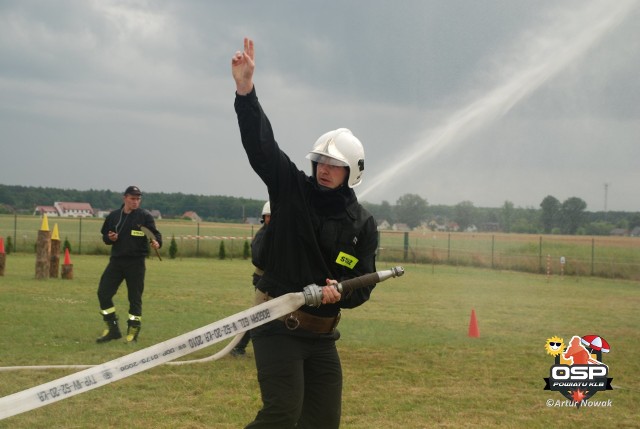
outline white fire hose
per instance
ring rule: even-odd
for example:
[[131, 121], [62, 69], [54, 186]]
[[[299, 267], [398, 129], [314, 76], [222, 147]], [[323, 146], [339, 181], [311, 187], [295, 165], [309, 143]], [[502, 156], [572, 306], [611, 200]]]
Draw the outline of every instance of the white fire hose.
[[[94, 389], [165, 363], [194, 352], [236, 335], [232, 342], [215, 355], [199, 360], [204, 361], [214, 360], [226, 354], [239, 340], [242, 333], [291, 313], [304, 305], [317, 307], [321, 305], [323, 287], [313, 284], [304, 288], [302, 292], [291, 293], [284, 295], [195, 330], [105, 363], [88, 368], [47, 383], [0, 398], [0, 420], [50, 404]], [[403, 275], [405, 270], [401, 267], [391, 268], [344, 281], [335, 285], [340, 293], [348, 293], [352, 290], [376, 284], [390, 278]], [[183, 364], [187, 362], [172, 362], [176, 364]], [[21, 367], [26, 369], [38, 367]], [[59, 368], [68, 367], [60, 365]]]

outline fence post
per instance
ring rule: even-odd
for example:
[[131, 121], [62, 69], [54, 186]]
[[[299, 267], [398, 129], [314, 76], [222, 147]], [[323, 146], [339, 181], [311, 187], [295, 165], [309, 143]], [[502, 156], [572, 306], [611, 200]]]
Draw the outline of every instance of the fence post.
[[592, 238], [592, 243], [591, 262], [591, 276], [594, 276], [594, 263], [595, 245], [595, 238]]
[[542, 236], [540, 236], [539, 239], [539, 272], [542, 272]]
[[14, 239], [12, 245], [13, 248], [11, 250], [16, 253], [17, 249], [17, 212], [14, 212]]
[[547, 256], [547, 267], [546, 276], [547, 282], [549, 281], [551, 273], [551, 256], [549, 253]]
[[199, 255], [200, 234], [200, 226], [199, 222], [197, 222], [196, 241], [196, 257], [200, 256]]
[[79, 231], [78, 244], [78, 253], [79, 255], [82, 254], [81, 250], [82, 236], [82, 217], [79, 217]]
[[402, 259], [406, 262], [408, 259], [409, 238], [409, 234], [408, 232], [404, 232], [404, 259]]
[[494, 258], [495, 240], [495, 235], [492, 235], [492, 240], [491, 257], [491, 268], [494, 269], [495, 267], [494, 262]]
[[448, 236], [448, 252], [447, 261], [450, 262], [451, 244], [451, 234], [449, 231]]

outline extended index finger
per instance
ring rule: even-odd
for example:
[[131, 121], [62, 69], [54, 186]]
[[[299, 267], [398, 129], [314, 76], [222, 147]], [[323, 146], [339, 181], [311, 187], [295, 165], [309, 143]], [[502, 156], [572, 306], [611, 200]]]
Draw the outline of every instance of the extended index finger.
[[250, 60], [254, 60], [254, 44], [253, 40], [249, 38], [245, 38], [244, 41], [244, 50], [247, 55], [252, 59]]

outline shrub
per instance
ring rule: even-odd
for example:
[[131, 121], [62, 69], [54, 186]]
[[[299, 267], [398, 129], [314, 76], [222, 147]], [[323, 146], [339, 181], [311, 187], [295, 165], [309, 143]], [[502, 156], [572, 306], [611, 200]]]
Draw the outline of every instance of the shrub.
[[243, 253], [243, 259], [247, 260], [250, 256], [250, 246], [248, 240], [245, 240], [244, 244]]
[[175, 239], [175, 235], [172, 235], [172, 238], [170, 243], [169, 252], [170, 259], [175, 259], [178, 252], [178, 248], [177, 243]]
[[72, 253], [71, 245], [67, 237], [65, 237], [65, 240], [63, 244], [63, 250], [62, 248], [63, 253], [66, 249], [69, 249], [69, 253]]
[[220, 244], [219, 250], [219, 254], [218, 256], [220, 260], [224, 260], [226, 256], [224, 241], [221, 241]]

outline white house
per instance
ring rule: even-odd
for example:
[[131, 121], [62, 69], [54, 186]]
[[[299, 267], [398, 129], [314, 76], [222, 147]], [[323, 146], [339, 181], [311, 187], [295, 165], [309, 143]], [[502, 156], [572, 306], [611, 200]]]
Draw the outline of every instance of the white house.
[[59, 216], [59, 214], [56, 208], [52, 206], [36, 206], [34, 213], [34, 215], [38, 215], [41, 216], [46, 214], [49, 217], [55, 217]]
[[54, 205], [60, 217], [93, 217], [94, 213], [93, 209], [89, 203], [67, 202], [55, 202]]
[[188, 218], [195, 222], [201, 222], [202, 219], [200, 217], [195, 211], [187, 211], [181, 216], [184, 218]]
[[385, 219], [386, 220], [382, 220], [377, 226], [377, 230], [387, 230], [391, 228], [391, 226], [387, 220]]

